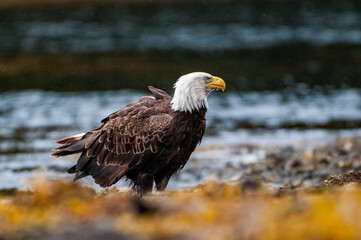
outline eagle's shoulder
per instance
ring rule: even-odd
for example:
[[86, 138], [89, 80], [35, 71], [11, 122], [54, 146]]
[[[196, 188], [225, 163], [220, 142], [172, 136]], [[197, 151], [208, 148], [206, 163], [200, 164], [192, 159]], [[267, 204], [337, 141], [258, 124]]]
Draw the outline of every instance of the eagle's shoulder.
[[160, 89], [156, 88], [152, 86], [148, 86], [149, 89], [152, 93], [156, 100], [157, 99], [167, 99], [171, 100], [171, 97], [164, 91]]
[[170, 102], [172, 98], [164, 91], [160, 89], [149, 86], [149, 90], [152, 92], [153, 96], [144, 96], [133, 102], [127, 105], [122, 109], [115, 112], [111, 114], [100, 122], [103, 124], [100, 128], [110, 120], [117, 118], [118, 120], [123, 118], [127, 118], [137, 116], [137, 118], [143, 118], [159, 114], [170, 113], [174, 110], [171, 109]]

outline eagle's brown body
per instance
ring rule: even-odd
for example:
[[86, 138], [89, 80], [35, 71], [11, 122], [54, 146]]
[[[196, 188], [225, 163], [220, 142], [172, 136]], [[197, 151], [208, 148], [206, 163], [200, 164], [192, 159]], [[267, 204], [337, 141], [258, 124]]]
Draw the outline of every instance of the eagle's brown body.
[[76, 173], [74, 180], [90, 175], [94, 178], [96, 183], [103, 187], [109, 186], [115, 183], [124, 176], [131, 181], [135, 189], [141, 194], [151, 191], [155, 182], [157, 190], [164, 190], [171, 176], [183, 167], [198, 144], [201, 140], [205, 130], [206, 124], [205, 116], [206, 108], [202, 108], [191, 112], [175, 111], [171, 108], [171, 97], [160, 89], [149, 87], [154, 97], [143, 97], [127, 106], [123, 109], [112, 114], [101, 121], [101, 126], [87, 133], [80, 138], [72, 137], [62, 139], [58, 141], [62, 146], [57, 148], [53, 156], [57, 157], [77, 153], [81, 153], [76, 165], [69, 169], [68, 173]]

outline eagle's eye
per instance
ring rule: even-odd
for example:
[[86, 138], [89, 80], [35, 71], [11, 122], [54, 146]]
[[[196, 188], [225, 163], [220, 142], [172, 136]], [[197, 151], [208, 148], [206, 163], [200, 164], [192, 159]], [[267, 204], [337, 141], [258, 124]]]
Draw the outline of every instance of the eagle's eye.
[[207, 76], [205, 76], [204, 79], [206, 82], [207, 83], [209, 83], [211, 81], [211, 77]]

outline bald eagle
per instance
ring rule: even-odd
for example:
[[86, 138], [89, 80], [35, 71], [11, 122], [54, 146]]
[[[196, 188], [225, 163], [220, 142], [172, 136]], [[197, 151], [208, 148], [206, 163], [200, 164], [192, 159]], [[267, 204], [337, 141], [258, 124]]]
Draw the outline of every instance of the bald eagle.
[[103, 187], [111, 186], [124, 176], [130, 181], [134, 189], [141, 195], [152, 191], [154, 182], [157, 190], [164, 190], [171, 176], [183, 168], [190, 156], [202, 139], [206, 126], [205, 116], [208, 106], [207, 97], [214, 90], [225, 90], [225, 83], [222, 79], [203, 72], [195, 72], [180, 77], [174, 85], [175, 90], [173, 99], [163, 90], [148, 86], [153, 96], [144, 96], [120, 110], [111, 114], [101, 121], [101, 126], [91, 131], [55, 141], [63, 146], [54, 149], [53, 158], [77, 153], [81, 153], [75, 165], [69, 169], [68, 173], [75, 173], [74, 181], [89, 175], [93, 177], [96, 183]]

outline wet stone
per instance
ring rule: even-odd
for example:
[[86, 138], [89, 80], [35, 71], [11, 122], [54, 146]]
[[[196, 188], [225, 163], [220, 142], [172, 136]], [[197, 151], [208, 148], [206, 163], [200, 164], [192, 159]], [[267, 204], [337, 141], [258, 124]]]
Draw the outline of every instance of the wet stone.
[[336, 176], [337, 175], [331, 175], [328, 179], [324, 181], [324, 186], [327, 187], [333, 187], [342, 186], [350, 183], [354, 183], [361, 184], [361, 173], [359, 172], [350, 172], [352, 173], [348, 173]]

